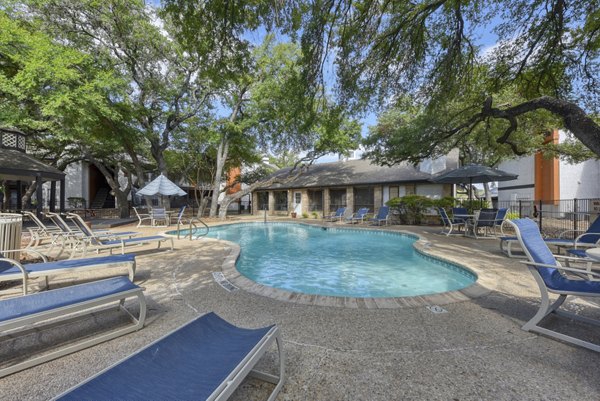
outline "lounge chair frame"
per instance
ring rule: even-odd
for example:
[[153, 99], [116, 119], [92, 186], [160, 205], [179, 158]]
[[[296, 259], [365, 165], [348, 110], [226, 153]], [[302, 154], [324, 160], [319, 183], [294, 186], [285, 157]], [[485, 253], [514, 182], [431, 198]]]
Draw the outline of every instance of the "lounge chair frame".
[[[49, 278], [55, 276], [67, 273], [75, 273], [94, 270], [121, 267], [125, 267], [128, 273], [128, 277], [130, 281], [134, 280], [136, 268], [136, 263], [135, 258], [130, 261], [110, 261], [110, 257], [96, 257], [97, 263], [78, 266], [66, 266], [63, 268], [55, 268], [46, 270], [30, 271], [27, 268], [28, 264], [23, 264], [13, 259], [7, 258], [0, 258], [0, 262], [6, 262], [18, 268], [21, 271], [13, 273], [6, 273], [0, 272], [0, 282], [18, 280], [22, 280], [23, 291], [23, 295], [28, 294], [28, 284], [30, 279], [44, 278], [45, 282], [45, 288], [49, 287]], [[41, 253], [34, 250], [24, 249], [16, 251], [24, 251], [38, 254], [42, 258], [42, 262], [33, 264], [36, 267], [41, 267], [48, 262], [47, 258]], [[62, 261], [50, 262], [57, 265]], [[15, 250], [2, 251], [5, 252], [14, 252]], [[75, 259], [70, 259], [69, 262], [77, 261]]]
[[[600, 320], [594, 319], [563, 310], [559, 310], [569, 295], [584, 297], [600, 297], [600, 293], [582, 292], [552, 289], [548, 287], [538, 270], [540, 268], [545, 268], [558, 269], [563, 275], [567, 272], [579, 277], [586, 277], [593, 276], [600, 279], [600, 273], [590, 271], [589, 269], [582, 269], [562, 266], [557, 259], [561, 259], [573, 261], [577, 261], [577, 258], [566, 257], [559, 255], [553, 255], [557, 265], [537, 263], [532, 256], [524, 242], [522, 235], [517, 225], [513, 222], [509, 222], [515, 229], [517, 236], [526, 255], [529, 260], [520, 262], [526, 264], [529, 270], [532, 274], [540, 291], [541, 300], [539, 309], [535, 315], [527, 322], [522, 327], [523, 330], [536, 332], [542, 334], [598, 352], [600, 352], [600, 345], [548, 329], [539, 325], [542, 319], [553, 313], [600, 327]], [[558, 295], [558, 298], [553, 302], [551, 302], [550, 293]]]
[[[141, 287], [90, 300], [56, 308], [41, 312], [0, 322], [0, 337], [7, 336], [13, 336], [19, 333], [29, 331], [33, 328], [37, 328], [82, 316], [104, 309], [108, 307], [113, 308], [112, 304], [118, 302], [118, 308], [130, 317], [132, 324], [103, 333], [97, 336], [91, 337], [55, 350], [0, 369], [0, 378], [37, 365], [118, 337], [143, 328], [147, 310], [146, 301]], [[139, 312], [136, 318], [125, 306], [125, 300], [134, 297], [139, 301]], [[79, 285], [87, 286], [92, 290], [95, 282]], [[70, 287], [56, 289], [51, 291], [68, 291]], [[24, 297], [34, 297], [38, 294], [32, 294]]]
[[[121, 248], [121, 254], [125, 254], [125, 248], [130, 245], [142, 245], [157, 241], [157, 248], [161, 249], [161, 242], [170, 241], [170, 250], [174, 251], [174, 242], [172, 237], [160, 236], [126, 238], [113, 238], [111, 243], [103, 242], [103, 238], [98, 238], [82, 221], [79, 215], [68, 213], [67, 217], [71, 219], [85, 235], [81, 240], [78, 245], [81, 245], [84, 258], [89, 250], [94, 250], [99, 251], [105, 249], [107, 249], [111, 255], [115, 248]], [[75, 255], [76, 249], [75, 248], [72, 255]]]

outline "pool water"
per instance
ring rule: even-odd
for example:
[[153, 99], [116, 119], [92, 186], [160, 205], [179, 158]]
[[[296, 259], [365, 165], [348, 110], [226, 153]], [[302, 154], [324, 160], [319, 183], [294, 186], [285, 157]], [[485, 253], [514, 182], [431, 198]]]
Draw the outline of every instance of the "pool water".
[[403, 234], [383, 231], [317, 227], [303, 224], [285, 223], [245, 223], [211, 227], [209, 237], [235, 242], [241, 246], [241, 253], [237, 263], [239, 272], [250, 279], [261, 284], [293, 292], [334, 296], [365, 297], [398, 297], [431, 294], [462, 289], [475, 282], [477, 276], [461, 267], [426, 256], [416, 251], [412, 245], [417, 238]]

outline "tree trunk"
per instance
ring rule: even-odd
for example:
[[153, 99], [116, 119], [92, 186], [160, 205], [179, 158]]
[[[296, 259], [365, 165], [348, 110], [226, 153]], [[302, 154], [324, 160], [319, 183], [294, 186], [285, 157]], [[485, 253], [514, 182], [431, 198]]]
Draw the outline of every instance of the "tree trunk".
[[[216, 169], [212, 185], [212, 198], [210, 210], [209, 217], [216, 217], [217, 213], [218, 201], [220, 193], [221, 180], [223, 173], [224, 168], [228, 155], [229, 141], [224, 137], [220, 141], [217, 151], [217, 158]], [[223, 208], [221, 205], [221, 212]]]
[[32, 181], [34, 182], [31, 182], [25, 193], [22, 197], [22, 202], [23, 208], [26, 208], [33, 194], [36, 190], [37, 186], [37, 181]]

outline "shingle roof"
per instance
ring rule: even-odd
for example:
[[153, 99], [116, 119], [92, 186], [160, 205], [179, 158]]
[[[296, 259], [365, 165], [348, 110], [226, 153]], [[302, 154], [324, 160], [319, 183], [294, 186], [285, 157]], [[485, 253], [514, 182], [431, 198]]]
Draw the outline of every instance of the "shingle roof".
[[17, 150], [0, 148], [0, 177], [13, 180], [34, 180], [38, 172], [43, 179], [58, 180], [65, 178], [65, 173], [51, 166], [45, 164], [31, 156]]
[[[279, 183], [264, 187], [259, 189], [311, 188], [312, 187], [330, 187], [339, 186], [385, 184], [413, 182], [427, 182], [431, 179], [432, 175], [421, 171], [409, 164], [404, 163], [390, 167], [373, 164], [370, 160], [361, 159], [355, 160], [316, 164], [309, 166], [308, 170], [291, 182]], [[283, 168], [272, 175], [283, 177], [287, 176], [291, 168]]]

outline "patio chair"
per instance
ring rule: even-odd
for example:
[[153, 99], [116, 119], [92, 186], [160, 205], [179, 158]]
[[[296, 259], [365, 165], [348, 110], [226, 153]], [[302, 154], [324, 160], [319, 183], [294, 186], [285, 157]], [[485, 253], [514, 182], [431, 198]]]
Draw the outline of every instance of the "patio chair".
[[333, 215], [323, 216], [323, 219], [327, 221], [341, 221], [344, 217], [344, 215], [346, 211], [346, 207], [339, 207]]
[[[90, 336], [89, 334], [77, 342], [70, 341], [64, 346], [43, 354], [23, 359], [23, 355], [19, 355], [15, 363], [0, 368], [0, 378], [53, 359], [60, 357], [143, 328], [146, 314], [146, 303], [142, 288], [134, 284], [125, 277], [121, 276], [22, 296], [9, 298], [0, 300], [0, 337], [14, 337], [21, 333], [26, 334], [31, 332], [32, 327], [39, 328], [46, 325], [54, 325], [58, 322], [88, 315], [98, 311], [98, 307], [113, 308], [115, 304], [121, 310], [132, 320], [131, 324]], [[125, 300], [131, 298], [137, 298], [139, 305], [139, 312], [136, 318], [125, 306]]]
[[179, 225], [186, 224], [187, 221], [188, 225], [191, 219], [186, 219], [184, 216], [185, 211], [187, 207], [185, 205], [180, 208], [179, 212], [175, 215], [171, 216], [171, 219], [175, 219], [175, 224]]
[[370, 209], [368, 208], [360, 208], [357, 212], [351, 215], [345, 219], [346, 223], [354, 224], [355, 222], [358, 223], [363, 223], [365, 219], [367, 214], [368, 214]]
[[[544, 241], [549, 245], [557, 246], [559, 254], [562, 248], [572, 248], [576, 249], [581, 248], [587, 248], [600, 246], [600, 218], [597, 218], [588, 228], [585, 232], [582, 230], [568, 230], [561, 232], [557, 238], [544, 238]], [[515, 244], [520, 244], [516, 236], [502, 236], [500, 239], [500, 249], [510, 257], [516, 257], [512, 252], [512, 246]], [[575, 239], [563, 238], [569, 234], [574, 234], [578, 232], [583, 232], [579, 235], [574, 238]]]
[[135, 255], [116, 255], [79, 259], [74, 259], [55, 261], [50, 261], [41, 253], [30, 249], [20, 250], [35, 254], [41, 258], [43, 262], [37, 263], [31, 263], [23, 264], [16, 260], [7, 258], [3, 254], [15, 251], [11, 250], [0, 252], [0, 282], [18, 280], [22, 280], [23, 290], [24, 295], [28, 293], [28, 285], [29, 279], [44, 278], [46, 289], [48, 286], [48, 278], [52, 276], [68, 273], [75, 273], [100, 269], [119, 267], [123, 267], [127, 268], [129, 279], [133, 282], [136, 266], [135, 259]]
[[388, 225], [389, 217], [389, 207], [387, 206], [383, 206], [381, 207], [380, 207], [376, 216], [370, 219], [370, 221], [379, 226], [383, 222], [385, 222], [385, 225]]
[[503, 236], [504, 235], [503, 230], [503, 225], [507, 216], [508, 208], [498, 208], [493, 228], [494, 235], [498, 236], [497, 235], [496, 227], [500, 227], [500, 232]]
[[142, 226], [144, 221], [150, 221], [151, 223], [151, 217], [149, 213], [140, 213], [137, 209], [136, 207], [133, 207], [134, 212], [136, 216], [138, 219], [138, 224], [137, 226], [138, 228]]
[[[438, 207], [438, 211], [442, 220], [443, 226], [441, 233], [447, 235], [447, 236], [452, 235], [457, 235], [452, 233], [455, 228], [458, 229], [462, 226], [464, 229], [465, 225], [465, 221], [463, 220], [457, 221], [455, 222], [449, 218], [444, 208]], [[448, 231], [444, 233], [444, 229], [448, 229]], [[460, 233], [457, 234], [463, 235]]]
[[[539, 288], [541, 296], [541, 303], [538, 311], [522, 328], [527, 331], [533, 331], [596, 351], [600, 353], [600, 345], [593, 343], [539, 326], [542, 319], [552, 313], [599, 326], [600, 321], [559, 309], [569, 295], [581, 297], [600, 297], [600, 282], [584, 279], [590, 275], [596, 278], [600, 277], [599, 273], [584, 269], [562, 266], [558, 259], [569, 261], [576, 261], [576, 259], [560, 255], [553, 255], [543, 239], [535, 222], [529, 219], [518, 219], [509, 222], [515, 229], [519, 241], [529, 261], [522, 261], [527, 265]], [[549, 293], [558, 294], [558, 299], [551, 304]]]
[[[483, 238], [495, 238], [492, 233], [494, 227], [496, 223], [497, 211], [493, 209], [482, 209], [479, 213], [474, 219], [470, 220], [466, 220], [466, 232], [472, 234], [476, 239]], [[483, 236], [478, 236], [479, 231], [483, 229]]]
[[[243, 329], [230, 324], [213, 313], [208, 313], [186, 324], [55, 398], [61, 400], [108, 399], [146, 400], [152, 399], [207, 400], [227, 400], [248, 375], [276, 385], [267, 400], [274, 401], [283, 385], [285, 377], [285, 360], [280, 332], [276, 325], [257, 329]], [[253, 370], [256, 364], [275, 341], [277, 345], [279, 356], [279, 376]]]
[[461, 207], [453, 207], [452, 210], [452, 220], [453, 224], [456, 224], [465, 223], [468, 218], [469, 214], [467, 208]]
[[121, 254], [125, 254], [125, 250], [126, 246], [135, 245], [142, 245], [154, 242], [157, 242], [159, 249], [161, 246], [161, 242], [170, 241], [171, 245], [171, 252], [174, 248], [173, 238], [160, 235], [142, 237], [124, 238], [117, 238], [105, 240], [95, 235], [86, 225], [81, 223], [75, 216], [79, 217], [78, 215], [68, 214], [68, 217], [72, 219], [77, 224], [84, 234], [77, 246], [82, 248], [84, 258], [87, 254], [87, 251], [91, 249], [99, 251], [105, 249], [109, 250], [111, 255], [114, 248], [121, 248]]
[[157, 222], [164, 222], [165, 227], [169, 225], [170, 221], [169, 222], [170, 219], [165, 209], [166, 208], [153, 208], [151, 211], [150, 215], [151, 219], [151, 225], [154, 226], [158, 226]]

